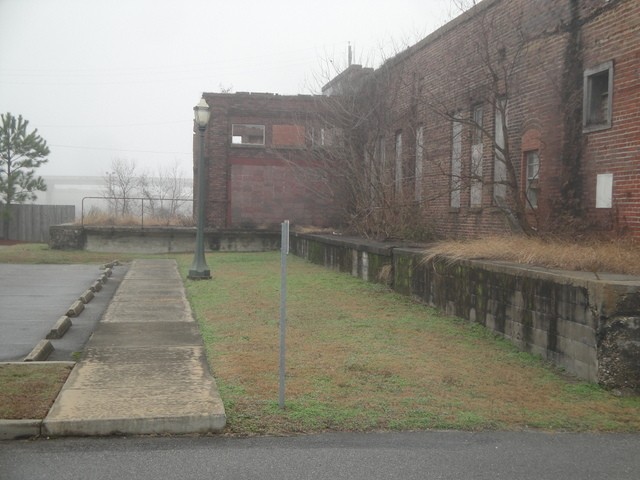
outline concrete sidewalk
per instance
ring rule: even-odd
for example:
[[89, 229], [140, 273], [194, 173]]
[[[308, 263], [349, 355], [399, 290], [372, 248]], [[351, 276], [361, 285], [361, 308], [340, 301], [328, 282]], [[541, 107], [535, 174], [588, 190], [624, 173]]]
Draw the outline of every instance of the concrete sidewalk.
[[218, 432], [224, 428], [226, 421], [224, 408], [214, 380], [209, 371], [199, 330], [193, 318], [175, 260], [135, 260], [131, 266], [97, 328], [87, 345], [82, 359], [75, 367], [43, 424], [42, 434], [52, 436], [75, 435], [148, 434], [176, 434]]

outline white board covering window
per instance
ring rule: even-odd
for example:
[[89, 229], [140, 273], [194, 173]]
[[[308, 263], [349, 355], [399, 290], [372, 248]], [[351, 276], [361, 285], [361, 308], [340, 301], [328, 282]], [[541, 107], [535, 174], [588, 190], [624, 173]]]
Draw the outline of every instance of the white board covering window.
[[609, 173], [604, 174], [597, 174], [596, 193], [596, 208], [612, 208], [613, 180], [613, 174]]

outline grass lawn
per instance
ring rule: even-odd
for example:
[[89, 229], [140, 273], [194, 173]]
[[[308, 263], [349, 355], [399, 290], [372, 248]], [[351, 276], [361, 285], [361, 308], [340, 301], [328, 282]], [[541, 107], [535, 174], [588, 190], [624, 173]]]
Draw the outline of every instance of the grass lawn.
[[[519, 429], [532, 428], [569, 431], [640, 431], [640, 398], [618, 398], [596, 386], [568, 378], [538, 358], [521, 352], [477, 325], [447, 317], [378, 286], [289, 257], [286, 410], [278, 408], [279, 308], [279, 253], [260, 254], [214, 254], [207, 257], [215, 279], [211, 281], [186, 281], [187, 290], [207, 347], [210, 365], [219, 385], [228, 416], [228, 432], [242, 434], [281, 434], [330, 430], [499, 429]], [[191, 258], [179, 257], [182, 273], [186, 276]]]
[[[211, 368], [219, 385], [228, 416], [228, 433], [244, 435], [334, 431], [445, 429], [517, 429], [534, 428], [550, 430], [640, 432], [640, 398], [618, 398], [594, 385], [568, 378], [537, 358], [521, 352], [477, 325], [447, 317], [374, 284], [369, 284], [345, 274], [336, 273], [289, 255], [286, 409], [278, 408], [279, 304], [280, 273], [279, 252], [256, 254], [217, 253], [206, 256], [214, 277], [210, 282], [185, 280], [193, 255], [170, 255], [177, 259], [193, 309], [203, 335]], [[45, 245], [18, 245], [0, 249], [0, 263], [82, 263], [131, 260], [132, 255], [122, 255], [51, 251]], [[5, 405], [11, 376], [0, 376], [0, 405]], [[25, 389], [31, 395], [44, 391], [37, 374]]]
[[67, 378], [71, 370], [70, 365], [58, 364], [35, 364], [25, 363], [23, 364], [0, 364], [0, 419], [18, 420], [23, 419], [43, 419], [47, 414], [57, 395]]

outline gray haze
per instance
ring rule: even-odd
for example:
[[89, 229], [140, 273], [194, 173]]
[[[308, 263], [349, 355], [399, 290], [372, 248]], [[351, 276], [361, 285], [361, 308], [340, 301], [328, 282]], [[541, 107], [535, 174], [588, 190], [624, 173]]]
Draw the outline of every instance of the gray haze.
[[181, 0], [0, 0], [0, 113], [23, 114], [47, 141], [51, 149], [50, 162], [38, 171], [43, 175], [104, 176], [114, 158], [135, 160], [140, 170], [152, 173], [178, 163], [183, 176], [191, 176], [192, 110], [203, 91], [220, 91], [221, 87], [235, 91], [259, 91], [286, 94], [317, 93], [321, 84], [346, 65], [348, 41], [354, 45], [356, 62], [375, 67], [384, 58], [425, 36], [459, 13], [449, 0], [316, 1], [298, 0], [257, 1]]

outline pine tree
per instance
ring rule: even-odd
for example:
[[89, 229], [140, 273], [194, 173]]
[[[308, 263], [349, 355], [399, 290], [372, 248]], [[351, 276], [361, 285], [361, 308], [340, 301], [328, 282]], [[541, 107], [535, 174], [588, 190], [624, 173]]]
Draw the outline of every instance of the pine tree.
[[17, 118], [10, 113], [0, 115], [0, 205], [3, 211], [4, 236], [7, 236], [11, 210], [11, 205], [36, 200], [36, 191], [46, 191], [46, 186], [42, 178], [35, 175], [35, 170], [47, 162], [50, 151], [45, 140], [37, 133], [37, 129], [27, 134], [28, 122], [20, 114]]

